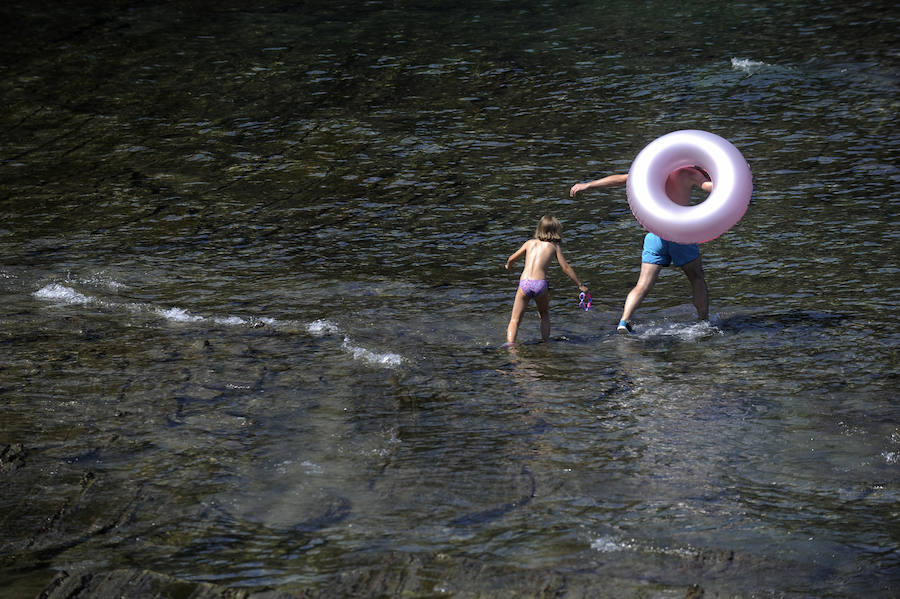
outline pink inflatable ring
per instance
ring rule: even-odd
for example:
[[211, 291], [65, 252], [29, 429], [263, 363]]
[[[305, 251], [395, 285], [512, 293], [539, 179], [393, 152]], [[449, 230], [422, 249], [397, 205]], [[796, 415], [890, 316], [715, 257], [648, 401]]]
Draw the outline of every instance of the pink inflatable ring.
[[[681, 130], [664, 135], [651, 142], [639, 153], [632, 164], [627, 181], [627, 194], [629, 205], [634, 215], [644, 228], [666, 240], [682, 243], [700, 243], [714, 239], [729, 230], [742, 218], [747, 209], [752, 192], [752, 175], [747, 163], [735, 146], [718, 135], [698, 130]], [[674, 171], [680, 168], [695, 165], [700, 166], [708, 172], [713, 182], [713, 190], [705, 201], [692, 207], [675, 204], [665, 193], [666, 178]]]

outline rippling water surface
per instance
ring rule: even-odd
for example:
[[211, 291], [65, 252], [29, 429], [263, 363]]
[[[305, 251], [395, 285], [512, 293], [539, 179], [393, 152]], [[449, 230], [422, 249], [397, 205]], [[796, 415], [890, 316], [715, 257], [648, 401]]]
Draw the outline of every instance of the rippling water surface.
[[[7, 107], [0, 116], [0, 391], [0, 480], [0, 583], [21, 595], [35, 595], [60, 569], [146, 568], [186, 579], [292, 591], [327, 588], [341, 577], [388, 571], [409, 594], [537, 593], [538, 582], [662, 596], [692, 587], [739, 596], [896, 596], [900, 577], [900, 407], [898, 401], [897, 11], [888, 3], [871, 3], [527, 2], [96, 3], [91, 7], [11, 1], [0, 8], [0, 92]], [[684, 275], [668, 269], [637, 314], [638, 335], [622, 339], [613, 333], [623, 299], [637, 277], [642, 230], [629, 211], [623, 189], [568, 198], [572, 183], [627, 169], [636, 153], [658, 135], [684, 128], [708, 129], [740, 148], [754, 172], [754, 200], [736, 228], [701, 247], [712, 300], [710, 323], [696, 323]], [[552, 341], [541, 344], [536, 317], [525, 318], [517, 349], [501, 348], [518, 274], [502, 267], [546, 212], [563, 221], [566, 256], [593, 291], [594, 309], [579, 311], [577, 291], [558, 269], [552, 272]], [[459, 574], [472, 559], [490, 579]]]

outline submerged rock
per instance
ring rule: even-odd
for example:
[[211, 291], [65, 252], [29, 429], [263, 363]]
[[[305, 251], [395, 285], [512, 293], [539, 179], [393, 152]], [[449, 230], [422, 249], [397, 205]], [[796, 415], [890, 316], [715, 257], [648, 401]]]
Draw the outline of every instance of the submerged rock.
[[4, 445], [0, 452], [0, 474], [12, 473], [22, 467], [25, 463], [25, 457], [26, 453], [22, 444]]
[[672, 585], [598, 575], [590, 570], [577, 569], [569, 571], [499, 569], [481, 560], [469, 558], [455, 558], [442, 553], [410, 554], [396, 552], [384, 555], [375, 563], [360, 566], [336, 575], [328, 583], [315, 588], [278, 588], [244, 589], [182, 579], [156, 572], [138, 569], [119, 569], [108, 571], [59, 572], [49, 585], [38, 595], [38, 599], [92, 599], [98, 597], [221, 599], [322, 599], [340, 597], [360, 598], [418, 596], [437, 597], [535, 599], [564, 598], [581, 599], [601, 595], [611, 599], [650, 596], [684, 597], [696, 599], [706, 596], [704, 588], [698, 585]]
[[229, 588], [208, 583], [189, 581], [146, 570], [132, 569], [120, 569], [107, 572], [95, 572], [71, 573], [64, 571], [59, 572], [46, 589], [38, 595], [38, 599], [82, 599], [98, 597], [131, 597], [135, 598], [148, 597], [162, 598], [189, 597], [193, 599], [279, 599], [297, 596], [290, 594], [270, 591], [254, 592]]

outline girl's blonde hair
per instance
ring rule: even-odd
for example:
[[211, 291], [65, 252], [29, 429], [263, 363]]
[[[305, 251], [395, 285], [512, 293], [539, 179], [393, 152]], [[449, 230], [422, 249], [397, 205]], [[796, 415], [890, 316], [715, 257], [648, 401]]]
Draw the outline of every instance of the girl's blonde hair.
[[561, 235], [562, 227], [559, 221], [555, 217], [546, 215], [541, 218], [535, 232], [535, 236], [538, 240], [557, 243], [561, 243]]

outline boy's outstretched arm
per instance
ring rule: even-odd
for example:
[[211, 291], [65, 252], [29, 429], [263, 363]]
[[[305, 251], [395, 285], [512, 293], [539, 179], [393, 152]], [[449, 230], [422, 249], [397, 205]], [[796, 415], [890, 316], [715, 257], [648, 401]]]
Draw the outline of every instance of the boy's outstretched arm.
[[616, 175], [611, 175], [585, 183], [574, 184], [570, 190], [570, 197], [575, 197], [576, 194], [582, 191], [595, 188], [619, 187], [627, 184], [628, 174], [614, 174]]

